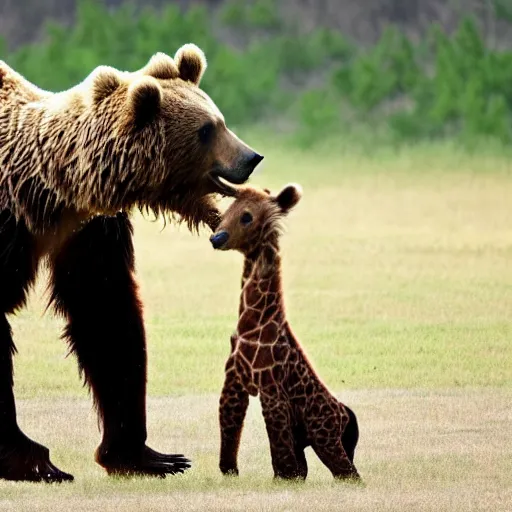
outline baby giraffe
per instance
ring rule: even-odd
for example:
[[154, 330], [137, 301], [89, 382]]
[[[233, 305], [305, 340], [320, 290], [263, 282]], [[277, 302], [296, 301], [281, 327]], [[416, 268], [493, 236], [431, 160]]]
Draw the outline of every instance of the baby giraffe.
[[275, 197], [268, 190], [260, 191], [251, 187], [240, 188], [234, 201], [224, 214], [220, 224], [210, 240], [215, 249], [240, 251], [245, 256], [237, 331], [231, 336], [231, 353], [225, 368], [225, 381], [221, 396], [219, 413], [221, 433], [220, 470], [225, 474], [238, 475], [237, 457], [242, 429], [250, 395], [255, 396], [259, 394], [269, 439], [272, 462], [275, 477], [305, 479], [308, 471], [304, 449], [310, 445], [335, 478], [361, 480], [353, 462], [354, 453], [359, 435], [356, 415], [331, 394], [315, 372], [286, 319], [281, 280], [281, 259], [279, 249], [280, 221], [299, 201], [302, 194], [299, 185], [288, 185]]

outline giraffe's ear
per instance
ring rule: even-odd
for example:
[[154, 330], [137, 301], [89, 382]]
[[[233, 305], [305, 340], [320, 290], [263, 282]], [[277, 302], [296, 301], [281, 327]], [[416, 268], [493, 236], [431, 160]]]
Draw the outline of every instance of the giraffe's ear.
[[280, 208], [282, 213], [285, 214], [289, 212], [300, 200], [302, 197], [302, 187], [297, 184], [289, 184], [282, 189], [280, 193], [276, 196], [275, 200]]

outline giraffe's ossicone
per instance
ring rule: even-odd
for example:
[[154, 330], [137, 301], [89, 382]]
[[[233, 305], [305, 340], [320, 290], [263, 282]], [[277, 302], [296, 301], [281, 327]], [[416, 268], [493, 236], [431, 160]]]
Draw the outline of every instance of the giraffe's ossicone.
[[231, 353], [225, 368], [225, 381], [220, 400], [219, 416], [221, 433], [220, 468], [224, 474], [238, 474], [237, 457], [242, 429], [250, 395], [259, 396], [268, 434], [274, 475], [283, 478], [307, 478], [307, 465], [304, 450], [309, 445], [336, 478], [361, 480], [353, 463], [354, 453], [359, 436], [358, 424], [354, 412], [332, 395], [317, 375], [286, 319], [282, 288], [279, 243], [281, 219], [298, 203], [302, 195], [300, 186], [288, 185], [275, 197], [268, 190], [260, 191], [251, 187], [239, 188], [235, 200], [223, 215], [220, 225], [210, 239], [214, 248], [221, 250], [236, 250], [245, 255], [237, 331], [231, 336]]

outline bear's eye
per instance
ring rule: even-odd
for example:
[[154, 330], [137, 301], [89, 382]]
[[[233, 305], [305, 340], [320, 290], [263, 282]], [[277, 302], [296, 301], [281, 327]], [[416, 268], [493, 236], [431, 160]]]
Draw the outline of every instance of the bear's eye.
[[240, 221], [242, 225], [246, 225], [252, 222], [253, 218], [253, 216], [248, 212], [244, 212], [242, 216], [241, 217]]
[[212, 122], [208, 122], [199, 129], [198, 133], [200, 141], [204, 144], [208, 144], [211, 140], [213, 136], [214, 130], [214, 125]]

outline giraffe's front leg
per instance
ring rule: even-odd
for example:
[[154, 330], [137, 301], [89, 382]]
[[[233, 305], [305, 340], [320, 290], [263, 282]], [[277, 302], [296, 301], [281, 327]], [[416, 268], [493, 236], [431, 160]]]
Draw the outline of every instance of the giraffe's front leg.
[[238, 475], [237, 458], [243, 425], [249, 401], [249, 395], [233, 369], [226, 371], [226, 376], [220, 400], [219, 411], [221, 438], [220, 458], [219, 467], [222, 473], [226, 475]]
[[272, 463], [275, 478], [294, 479], [304, 479], [307, 473], [307, 468], [305, 472], [301, 459], [301, 465], [297, 459], [296, 444], [293, 434], [291, 409], [290, 405], [286, 399], [280, 398], [278, 394], [261, 394], [261, 398], [262, 410], [265, 421], [270, 444]]

